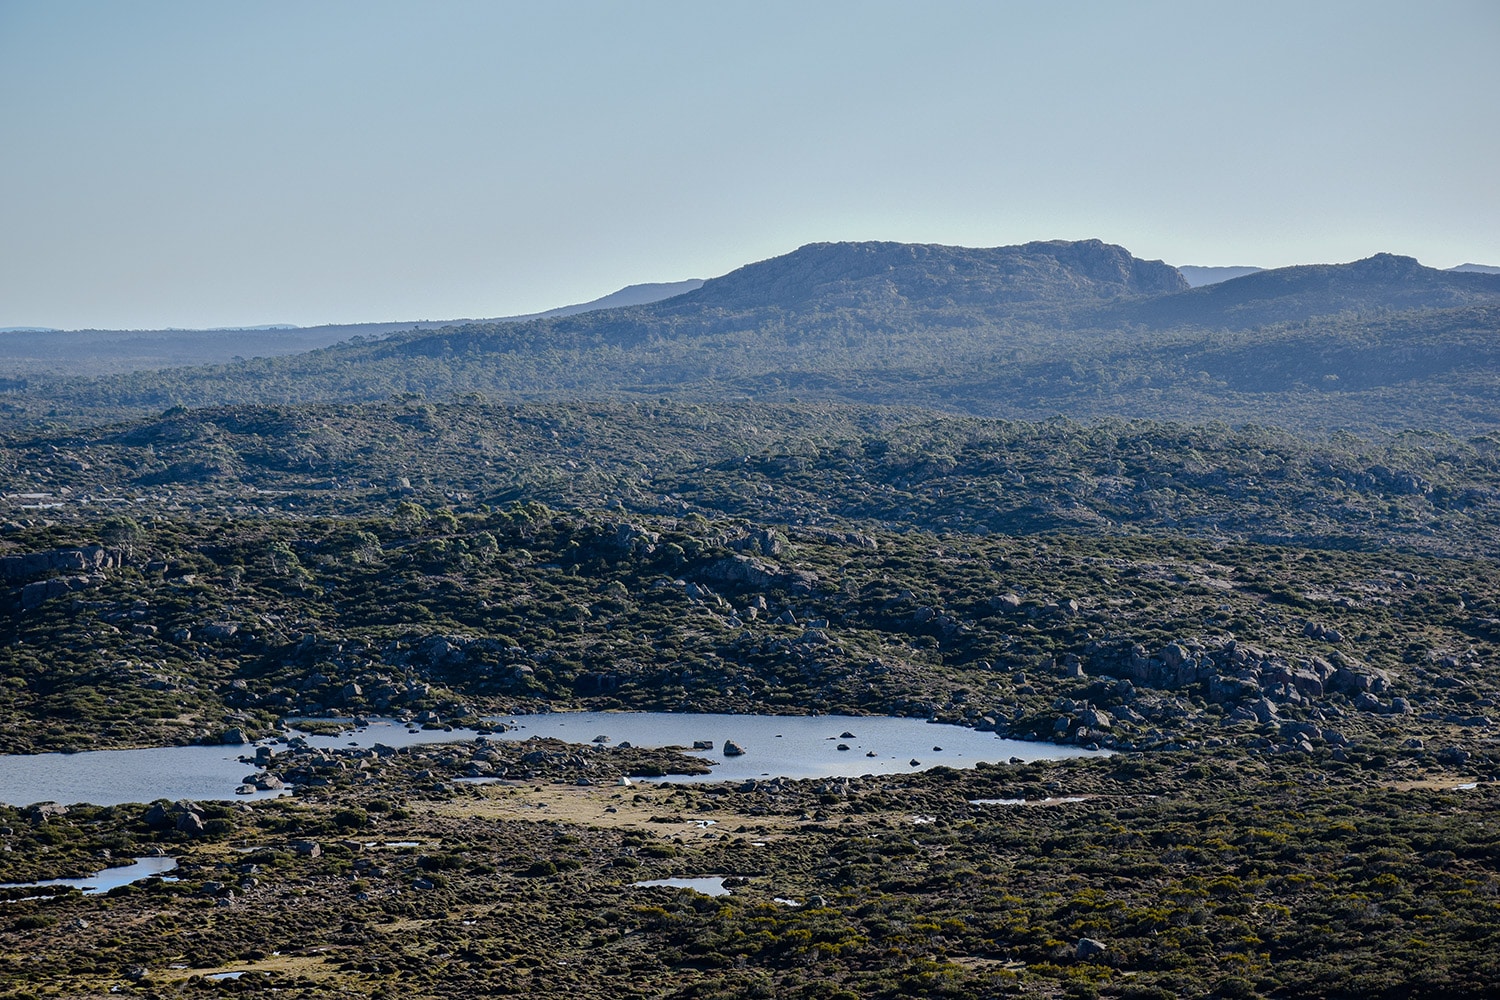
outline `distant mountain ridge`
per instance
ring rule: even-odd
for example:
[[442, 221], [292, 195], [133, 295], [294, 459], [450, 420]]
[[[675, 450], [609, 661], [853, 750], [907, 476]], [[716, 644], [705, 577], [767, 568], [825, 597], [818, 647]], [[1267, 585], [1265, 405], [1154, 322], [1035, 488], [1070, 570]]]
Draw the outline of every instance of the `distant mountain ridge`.
[[1261, 271], [1146, 302], [1122, 307], [1119, 318], [1156, 325], [1202, 325], [1225, 329], [1242, 329], [1273, 323], [1293, 322], [1341, 313], [1380, 310], [1449, 309], [1500, 302], [1500, 275], [1440, 270], [1423, 266], [1413, 257], [1382, 253], [1352, 263], [1303, 265]]
[[649, 304], [700, 289], [705, 283], [703, 279], [687, 279], [675, 282], [633, 284], [608, 295], [584, 303], [560, 307], [529, 315], [505, 318], [513, 321], [573, 315], [585, 312]]
[[[1207, 266], [1179, 265], [1178, 269], [1191, 286], [1195, 288], [1218, 283], [1260, 272], [1267, 269], [1254, 266]], [[1500, 274], [1500, 266], [1496, 266], [1473, 263], [1463, 263], [1443, 270], [1450, 273], [1467, 273]]]
[[[925, 407], [1024, 420], [1055, 415], [1241, 421], [1304, 427], [1415, 427], [1479, 433], [1500, 429], [1500, 275], [1441, 271], [1389, 253], [1343, 264], [1309, 265], [1262, 271], [1193, 289], [1176, 267], [1136, 258], [1123, 248], [1090, 239], [982, 249], [890, 243], [822, 243], [742, 267], [688, 291], [647, 302], [518, 320], [469, 322], [345, 342], [305, 354], [95, 379], [12, 379], [1, 385], [0, 420], [10, 424], [44, 414], [51, 419], [97, 422], [180, 406], [370, 400], [412, 393], [439, 400], [473, 393], [506, 399], [667, 398], [696, 401], [801, 399]], [[642, 293], [652, 297], [684, 286], [666, 285]]]
[[595, 310], [647, 304], [697, 289], [704, 283], [700, 278], [676, 282], [634, 284], [586, 303], [563, 306], [537, 313], [483, 320], [464, 319], [331, 324], [303, 327], [281, 324], [203, 329], [118, 330], [21, 327], [0, 329], [0, 370], [12, 373], [62, 372], [93, 375], [230, 362], [236, 358], [277, 357], [316, 351], [353, 338], [379, 339], [397, 333], [432, 331], [464, 323], [510, 323], [580, 314]]

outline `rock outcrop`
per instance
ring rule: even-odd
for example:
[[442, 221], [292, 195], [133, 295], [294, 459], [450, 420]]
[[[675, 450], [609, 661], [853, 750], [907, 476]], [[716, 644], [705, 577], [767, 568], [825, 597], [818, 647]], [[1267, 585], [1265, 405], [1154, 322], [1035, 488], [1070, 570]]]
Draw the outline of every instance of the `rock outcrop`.
[[101, 573], [108, 569], [117, 567], [122, 563], [119, 551], [97, 546], [89, 546], [84, 548], [59, 549], [0, 557], [0, 580], [24, 582], [59, 573]]
[[35, 609], [45, 602], [64, 595], [93, 589], [104, 581], [106, 572], [121, 565], [121, 552], [100, 546], [90, 546], [80, 548], [58, 549], [0, 557], [0, 580], [11, 584], [12, 588], [7, 596], [9, 604], [24, 611]]
[[1319, 656], [1289, 657], [1232, 640], [1212, 645], [1183, 641], [1171, 642], [1153, 654], [1138, 644], [1111, 646], [1095, 642], [1087, 651], [1087, 673], [1125, 678], [1143, 686], [1168, 690], [1199, 689], [1209, 701], [1224, 705], [1242, 705], [1259, 717], [1254, 705], [1263, 700], [1273, 705], [1305, 705], [1337, 693], [1355, 700], [1356, 707], [1370, 711], [1389, 710], [1375, 696], [1390, 690], [1390, 678], [1383, 672], [1335, 652], [1334, 662]]

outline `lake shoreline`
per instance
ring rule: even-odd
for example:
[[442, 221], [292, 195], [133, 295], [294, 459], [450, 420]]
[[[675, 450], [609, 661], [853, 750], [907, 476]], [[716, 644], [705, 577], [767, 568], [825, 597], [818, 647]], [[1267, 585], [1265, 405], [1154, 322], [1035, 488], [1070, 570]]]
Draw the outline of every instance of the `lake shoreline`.
[[[25, 805], [46, 802], [105, 805], [166, 800], [256, 800], [277, 796], [318, 776], [285, 773], [267, 787], [245, 786], [274, 760], [301, 753], [361, 758], [428, 744], [514, 743], [540, 737], [589, 748], [593, 754], [631, 747], [660, 751], [683, 748], [682, 771], [669, 770], [670, 762], [643, 762], [634, 766], [650, 769], [630, 776], [688, 782], [761, 780], [766, 778], [845, 777], [918, 771], [936, 766], [971, 767], [980, 761], [1063, 759], [1092, 755], [1077, 747], [1009, 740], [968, 728], [901, 717], [824, 715], [795, 716], [703, 713], [567, 712], [509, 716], [483, 728], [419, 728], [391, 719], [371, 719], [366, 726], [317, 735], [290, 730], [280, 738], [255, 744], [148, 748], [60, 754], [0, 756], [0, 795], [6, 804]], [[726, 741], [745, 745], [745, 754], [727, 753]], [[163, 780], [162, 776], [184, 773], [188, 780]], [[480, 769], [471, 778], [492, 776]]]

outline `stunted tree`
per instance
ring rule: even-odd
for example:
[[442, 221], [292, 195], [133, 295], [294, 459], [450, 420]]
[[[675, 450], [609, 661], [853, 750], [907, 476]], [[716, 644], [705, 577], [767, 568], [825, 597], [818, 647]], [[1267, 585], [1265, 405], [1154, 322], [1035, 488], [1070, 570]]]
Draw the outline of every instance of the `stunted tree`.
[[396, 507], [392, 517], [392, 523], [401, 530], [412, 531], [422, 526], [429, 518], [428, 512], [420, 506], [410, 501], [402, 501]]
[[136, 546], [145, 538], [145, 531], [141, 525], [132, 518], [122, 515], [114, 515], [100, 523], [99, 536], [102, 543], [108, 547], [120, 549], [128, 555], [134, 553]]

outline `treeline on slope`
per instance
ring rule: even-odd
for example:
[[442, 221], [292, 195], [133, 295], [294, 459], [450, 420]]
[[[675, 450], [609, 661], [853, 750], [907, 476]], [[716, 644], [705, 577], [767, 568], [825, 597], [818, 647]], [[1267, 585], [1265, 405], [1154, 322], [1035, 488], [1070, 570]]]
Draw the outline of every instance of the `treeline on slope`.
[[1339, 432], [1313, 440], [1270, 428], [1112, 420], [1017, 422], [845, 405], [683, 404], [662, 401], [504, 404], [473, 398], [448, 405], [412, 398], [369, 405], [245, 406], [173, 411], [156, 418], [94, 431], [37, 434], [0, 449], [0, 470], [12, 493], [0, 513], [24, 520], [27, 494], [47, 494], [60, 504], [48, 517], [88, 517], [117, 503], [97, 498], [149, 495], [207, 510], [347, 513], [384, 510], [401, 498], [464, 509], [534, 500], [565, 507], [606, 507], [655, 514], [699, 513], [789, 524], [856, 523], [884, 528], [1019, 534], [1056, 530], [1110, 534], [1173, 530], [1203, 537], [1373, 549], [1394, 546], [1441, 553], [1494, 553], [1500, 512], [1500, 438], [1411, 431], [1374, 441]]

